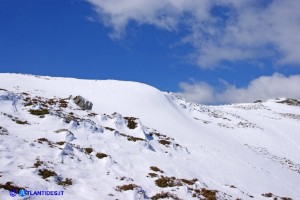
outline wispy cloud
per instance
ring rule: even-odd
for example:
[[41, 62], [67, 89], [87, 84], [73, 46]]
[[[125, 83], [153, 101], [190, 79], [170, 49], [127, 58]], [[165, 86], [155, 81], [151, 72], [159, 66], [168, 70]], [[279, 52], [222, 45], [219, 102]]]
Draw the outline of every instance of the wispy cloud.
[[95, 10], [99, 15], [102, 22], [107, 26], [112, 27], [111, 37], [115, 39], [121, 39], [126, 33], [126, 28], [129, 23], [133, 21], [141, 25], [145, 24], [152, 25], [158, 28], [172, 32], [178, 29], [179, 25], [187, 31], [186, 37], [181, 38], [181, 44], [188, 44], [193, 46], [193, 52], [190, 56], [196, 64], [203, 68], [211, 68], [215, 67], [222, 61], [235, 61], [264, 58], [271, 58], [278, 64], [300, 64], [300, 14], [299, 10], [300, 0], [266, 0], [268, 1], [248, 0], [243, 1], [237, 0], [223, 0], [219, 1], [205, 0], [198, 1], [192, 0], [153, 0], [149, 1], [133, 0], [86, 0], [93, 5]]
[[271, 76], [262, 76], [258, 78], [251, 81], [247, 86], [242, 88], [238, 88], [234, 85], [229, 84], [225, 82], [222, 83], [225, 89], [222, 91], [217, 90], [212, 86], [204, 82], [198, 82], [188, 83], [184, 82], [180, 83], [180, 87], [182, 91], [178, 94], [193, 102], [209, 104], [221, 103], [244, 102], [252, 102], [255, 100], [260, 99], [265, 100], [273, 98], [282, 97], [286, 97], [300, 99], [300, 75], [295, 75], [287, 77], [281, 74], [276, 73]]

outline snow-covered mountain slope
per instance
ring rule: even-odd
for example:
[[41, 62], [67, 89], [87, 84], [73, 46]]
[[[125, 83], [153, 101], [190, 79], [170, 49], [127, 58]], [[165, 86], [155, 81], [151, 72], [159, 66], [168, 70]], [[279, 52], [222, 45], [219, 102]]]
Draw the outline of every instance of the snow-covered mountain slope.
[[[291, 100], [278, 99], [265, 102], [216, 106], [207, 106], [191, 103], [171, 93], [165, 93], [145, 84], [131, 82], [108, 80], [81, 80], [69, 78], [59, 78], [14, 74], [0, 74], [0, 199], [11, 199], [8, 190], [23, 188], [33, 191], [38, 190], [63, 190], [65, 195], [57, 197], [43, 196], [26, 196], [27, 199], [155, 199], [163, 198], [178, 199], [259, 199], [285, 198], [300, 199], [300, 107], [296, 101], [289, 105]], [[92, 110], [83, 110], [74, 103], [73, 98], [79, 94], [94, 104]]]

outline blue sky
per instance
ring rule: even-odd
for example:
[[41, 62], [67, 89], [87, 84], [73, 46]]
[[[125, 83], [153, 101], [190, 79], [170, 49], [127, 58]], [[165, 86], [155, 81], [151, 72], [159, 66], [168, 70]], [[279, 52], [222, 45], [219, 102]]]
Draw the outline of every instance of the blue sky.
[[[225, 103], [245, 101], [251, 101], [256, 98], [271, 98], [279, 96], [287, 96], [299, 98], [300, 72], [300, 46], [300, 15], [293, 5], [299, 3], [299, 0], [291, 0], [283, 5], [278, 1], [247, 1], [243, 3], [233, 0], [229, 0], [216, 4], [206, 0], [200, 1], [182, 0], [148, 1], [126, 0], [122, 1], [88, 0], [0, 0], [0, 72], [10, 72], [95, 79], [112, 79], [136, 81], [146, 83], [165, 91], [178, 92], [185, 97], [191, 100], [202, 103]], [[289, 88], [269, 88], [272, 81], [280, 86], [284, 85]]]

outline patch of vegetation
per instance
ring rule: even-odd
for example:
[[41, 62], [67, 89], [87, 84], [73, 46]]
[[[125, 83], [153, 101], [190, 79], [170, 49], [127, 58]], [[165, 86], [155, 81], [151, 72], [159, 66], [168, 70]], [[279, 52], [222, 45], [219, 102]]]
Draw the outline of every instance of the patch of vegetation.
[[63, 141], [59, 141], [61, 142], [56, 142], [57, 145], [61, 145], [60, 146], [65, 144], [65, 142]]
[[155, 184], [159, 187], [166, 188], [164, 187], [169, 187], [182, 186], [182, 185], [181, 181], [177, 179], [174, 177], [166, 177], [162, 176], [162, 177], [156, 180], [155, 179]]
[[23, 121], [18, 118], [6, 113], [0, 113], [9, 118], [10, 118], [10, 119], [18, 124], [24, 125], [25, 124], [29, 124], [27, 121]]
[[51, 142], [46, 138], [40, 138], [36, 140], [38, 141], [36, 142], [40, 143], [47, 142]]
[[62, 99], [60, 100], [59, 101], [59, 107], [66, 108], [68, 107], [68, 102], [63, 99]]
[[38, 103], [38, 101], [35, 97], [33, 100], [32, 98], [32, 102], [36, 104]]
[[162, 139], [157, 141], [159, 142], [159, 143], [168, 147], [168, 145], [172, 144], [171, 143], [171, 142], [167, 140]]
[[92, 117], [93, 117], [99, 114], [94, 113], [89, 113], [87, 116]]
[[44, 164], [44, 162], [39, 160], [38, 158], [34, 164], [34, 168], [37, 168]]
[[24, 125], [25, 124], [30, 124], [26, 121], [22, 121], [17, 119], [18, 120], [12, 120], [14, 121], [18, 124]]
[[130, 136], [127, 135], [127, 140], [130, 141], [136, 142], [137, 141], [144, 141], [144, 139], [136, 137]]
[[84, 148], [85, 153], [88, 154], [89, 154], [93, 152], [93, 148], [87, 147], [89, 148]]
[[97, 158], [102, 159], [106, 157], [108, 157], [108, 155], [107, 154], [98, 152], [96, 155]]
[[67, 108], [68, 106], [67, 102], [66, 104], [64, 103], [65, 104], [60, 103], [59, 106], [61, 108]]
[[69, 103], [65, 100], [67, 99], [61, 99], [60, 98], [59, 103]]
[[162, 192], [160, 193], [159, 193], [151, 197], [151, 200], [152, 200], [167, 199], [165, 198], [169, 199], [170, 198], [174, 200], [180, 200], [176, 195], [168, 192]]
[[200, 194], [206, 198], [208, 200], [217, 200], [216, 193], [217, 195], [217, 191], [215, 190], [211, 190], [204, 188], [202, 188]]
[[188, 185], [193, 185], [199, 180], [196, 178], [191, 180], [184, 179], [180, 179], [182, 182]]
[[56, 103], [57, 102], [53, 99], [50, 99], [46, 102], [50, 105], [55, 105]]
[[2, 189], [10, 191], [16, 191], [18, 193], [21, 189], [25, 189], [25, 187], [20, 187], [15, 185], [11, 182], [7, 182], [6, 184], [0, 184], [0, 189]]
[[56, 147], [52, 144], [54, 143], [50, 141], [46, 138], [40, 138], [35, 141], [36, 142], [37, 142], [41, 144], [43, 144], [43, 142], [46, 142], [49, 146], [49, 147], [53, 148]]
[[134, 184], [129, 184], [127, 185], [117, 186], [116, 189], [116, 191], [122, 192], [123, 191], [134, 190], [135, 188], [140, 187]]
[[194, 189], [194, 192], [192, 196], [195, 197], [199, 197], [201, 194], [201, 190], [199, 189]]
[[267, 197], [272, 197], [274, 195], [271, 193], [264, 193], [266, 194], [262, 194], [262, 196]]
[[38, 116], [42, 116], [48, 114], [49, 114], [49, 110], [47, 109], [35, 110], [31, 109], [29, 110], [30, 114]]
[[272, 197], [274, 195], [271, 193], [264, 193], [266, 194], [262, 194], [262, 196], [267, 197]]
[[33, 104], [32, 101], [30, 101], [24, 104], [25, 107], [30, 106], [34, 105]]
[[159, 176], [155, 173], [148, 173], [148, 174], [147, 178], [148, 177], [154, 178]]
[[164, 171], [155, 166], [151, 166], [150, 168], [152, 171], [164, 173]]
[[110, 127], [104, 127], [106, 130], [115, 131], [115, 129]]
[[47, 169], [43, 169], [41, 170], [40, 168], [39, 173], [39, 175], [44, 179], [46, 179], [53, 176], [54, 176], [58, 175], [53, 171]]
[[72, 121], [75, 121], [80, 118], [73, 116], [75, 115], [66, 115], [64, 118], [64, 122], [69, 123]]
[[65, 187], [65, 186], [69, 186], [73, 184], [73, 180], [72, 179], [66, 178], [66, 179], [57, 183], [59, 185], [61, 185]]
[[138, 118], [130, 117], [125, 117], [123, 118], [127, 120], [127, 127], [130, 129], [135, 129], [137, 127], [137, 123], [135, 122], [137, 119]]

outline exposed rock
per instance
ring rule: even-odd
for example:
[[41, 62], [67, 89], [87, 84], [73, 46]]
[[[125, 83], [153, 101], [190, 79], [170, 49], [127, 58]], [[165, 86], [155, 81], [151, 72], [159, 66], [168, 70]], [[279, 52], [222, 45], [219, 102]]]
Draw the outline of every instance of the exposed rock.
[[264, 101], [260, 100], [255, 100], [254, 103], [262, 103]]
[[73, 98], [74, 103], [78, 105], [81, 109], [86, 110], [91, 110], [93, 106], [93, 103], [89, 101], [88, 101], [84, 98], [81, 96], [77, 96]]
[[1, 126], [0, 127], [0, 135], [8, 135], [9, 133], [7, 129]]
[[282, 101], [280, 101], [277, 103], [287, 104], [287, 105], [300, 106], [300, 101], [295, 99], [288, 98]]

